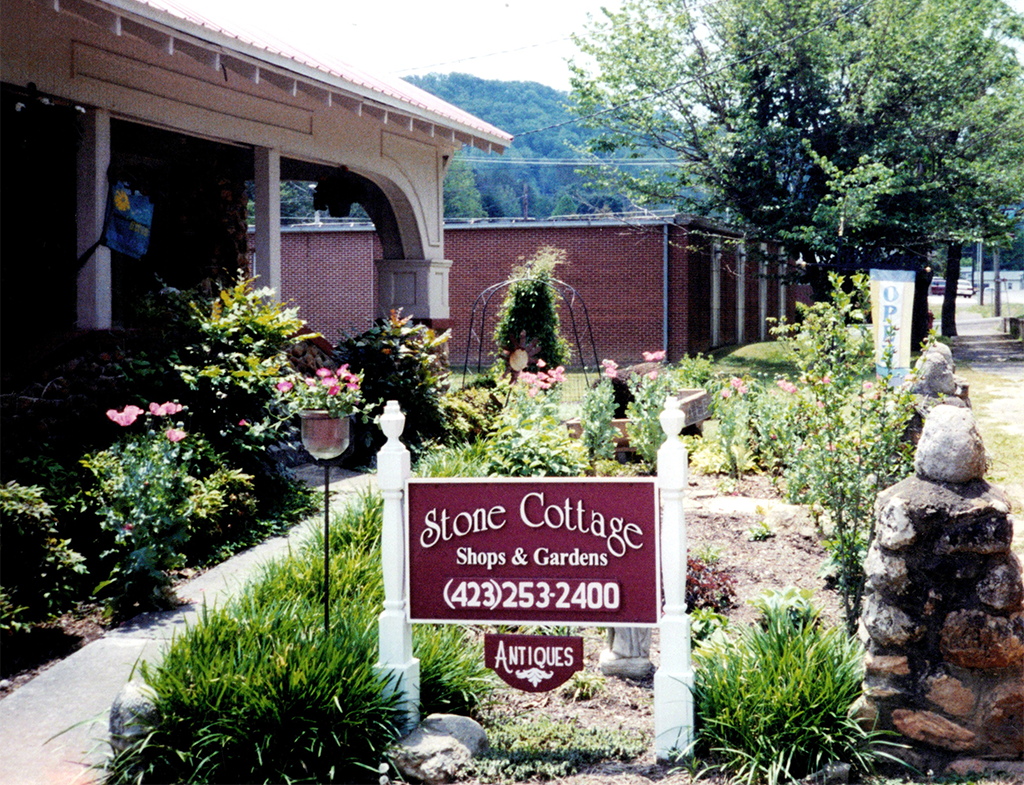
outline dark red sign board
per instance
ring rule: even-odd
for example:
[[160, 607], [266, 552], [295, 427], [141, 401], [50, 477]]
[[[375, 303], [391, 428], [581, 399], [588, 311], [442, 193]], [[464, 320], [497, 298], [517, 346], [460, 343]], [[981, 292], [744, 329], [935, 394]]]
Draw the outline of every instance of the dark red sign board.
[[576, 672], [584, 669], [583, 650], [583, 638], [579, 636], [560, 636], [501, 634], [487, 633], [484, 642], [485, 666], [493, 670], [508, 686], [528, 692], [540, 692], [549, 691], [562, 685]]
[[638, 478], [566, 480], [543, 478], [492, 480], [410, 480], [407, 487], [409, 619], [414, 622], [543, 623], [607, 626], [656, 625], [659, 615], [658, 526], [654, 479]]

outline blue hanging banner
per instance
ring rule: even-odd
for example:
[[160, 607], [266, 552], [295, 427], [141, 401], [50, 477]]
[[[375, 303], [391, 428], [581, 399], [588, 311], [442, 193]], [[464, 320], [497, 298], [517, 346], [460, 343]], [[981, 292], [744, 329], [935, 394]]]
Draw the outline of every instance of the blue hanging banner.
[[149, 244], [153, 213], [153, 204], [147, 196], [132, 190], [123, 182], [118, 182], [112, 186], [108, 201], [106, 226], [103, 243], [111, 250], [139, 259], [147, 253]]

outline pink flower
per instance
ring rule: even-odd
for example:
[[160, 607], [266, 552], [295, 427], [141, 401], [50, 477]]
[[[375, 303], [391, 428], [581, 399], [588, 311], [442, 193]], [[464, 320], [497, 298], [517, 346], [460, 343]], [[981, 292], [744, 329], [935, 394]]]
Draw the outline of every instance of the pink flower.
[[863, 390], [865, 391], [869, 391], [873, 389], [875, 385], [871, 382], [866, 380], [863, 384]]
[[646, 362], [661, 362], [665, 357], [665, 351], [661, 350], [659, 351], [649, 352], [645, 351], [641, 353]]
[[174, 428], [166, 430], [166, 438], [173, 443], [179, 442], [187, 436], [186, 432]]
[[610, 379], [614, 379], [618, 376], [617, 372], [618, 366], [616, 362], [610, 359], [606, 359], [601, 361], [603, 368], [604, 375]]
[[238, 424], [239, 426], [244, 427], [245, 427], [249, 426], [249, 422], [245, 419], [241, 419]]
[[546, 367], [547, 363], [541, 358], [537, 358], [536, 363], [537, 367], [542, 369]]
[[127, 405], [122, 412], [111, 409], [106, 412], [106, 416], [110, 419], [123, 427], [127, 427], [134, 423], [138, 416], [144, 413], [144, 410], [137, 406], [131, 405]]
[[158, 404], [154, 402], [151, 402], [148, 407], [151, 414], [157, 417], [176, 414], [181, 411], [184, 407], [176, 402], [166, 402], [163, 404]]
[[336, 387], [337, 385], [337, 380], [332, 377], [322, 377], [320, 382], [322, 386], [329, 388]]
[[358, 381], [350, 381], [346, 384], [347, 389], [355, 391], [359, 389], [359, 385]]
[[730, 384], [740, 395], [744, 394], [749, 390], [742, 379], [738, 377], [732, 377]]
[[659, 373], [655, 370], [653, 370], [646, 374], [646, 378], [653, 380], [657, 379]]
[[822, 383], [827, 385], [831, 383], [831, 379], [830, 375], [826, 374], [826, 375], [822, 377], [821, 382], [822, 380]]
[[777, 386], [785, 392], [790, 394], [794, 394], [799, 390], [793, 383], [788, 381], [784, 379], [777, 380]]
[[725, 388], [721, 390], [721, 396], [723, 399], [727, 399], [731, 397], [732, 392], [729, 388]]
[[280, 381], [276, 386], [276, 390], [283, 392], [287, 392], [293, 389], [293, 383], [289, 381]]
[[331, 396], [335, 396], [339, 394], [341, 389], [339, 385], [333, 384], [329, 387], [327, 395]]
[[331, 370], [327, 368], [320, 368], [316, 370], [316, 375], [321, 378], [331, 377], [333, 374]]

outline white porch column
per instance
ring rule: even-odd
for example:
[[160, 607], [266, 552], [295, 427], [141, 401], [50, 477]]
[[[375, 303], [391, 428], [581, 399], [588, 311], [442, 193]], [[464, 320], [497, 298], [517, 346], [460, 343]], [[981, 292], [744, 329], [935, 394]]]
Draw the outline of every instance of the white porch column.
[[405, 419], [397, 401], [392, 400], [387, 402], [379, 423], [388, 439], [378, 453], [378, 483], [384, 501], [381, 552], [385, 595], [384, 608], [379, 617], [379, 660], [376, 667], [391, 679], [388, 687], [401, 694], [399, 705], [404, 714], [403, 732], [409, 732], [419, 724], [420, 671], [419, 660], [413, 657], [412, 630], [408, 618], [405, 558], [405, 541], [407, 524], [405, 518], [405, 484], [410, 475], [410, 454], [399, 438], [404, 429]]
[[448, 282], [452, 261], [443, 259], [383, 259], [376, 262], [379, 288], [379, 305], [382, 316], [387, 316], [391, 310], [401, 308], [405, 316], [413, 316], [419, 319], [437, 320], [450, 318]]
[[[105, 110], [92, 109], [88, 111], [83, 119], [84, 137], [78, 156], [77, 187], [77, 251], [79, 258], [99, 241], [103, 232], [108, 188], [108, 171], [111, 160], [110, 114]], [[84, 263], [77, 276], [77, 326], [82, 329], [110, 329], [112, 325], [112, 282], [110, 249], [98, 244]]]
[[663, 762], [670, 760], [674, 752], [692, 755], [694, 712], [692, 689], [694, 681], [691, 659], [689, 619], [686, 612], [686, 582], [687, 548], [683, 492], [687, 485], [687, 452], [679, 436], [685, 419], [677, 398], [669, 397], [659, 418], [667, 439], [658, 452], [658, 485], [662, 507], [661, 550], [663, 589], [665, 604], [660, 623], [660, 666], [654, 677], [654, 725], [656, 758]]
[[280, 151], [272, 148], [256, 147], [255, 152], [255, 250], [254, 273], [258, 278], [257, 287], [268, 286], [274, 290], [276, 299], [280, 300], [281, 292], [280, 190]]

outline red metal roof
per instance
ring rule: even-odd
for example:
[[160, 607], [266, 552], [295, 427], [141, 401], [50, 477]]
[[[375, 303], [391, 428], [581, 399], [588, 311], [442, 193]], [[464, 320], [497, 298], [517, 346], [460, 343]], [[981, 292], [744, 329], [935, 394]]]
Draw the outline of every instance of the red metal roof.
[[[513, 141], [510, 134], [398, 78], [388, 78], [372, 74], [337, 58], [320, 55], [313, 57], [268, 34], [247, 29], [244, 18], [211, 18], [191, 5], [175, 0], [104, 0], [104, 4], [127, 12], [138, 10], [146, 17], [154, 21], [162, 21], [181, 32], [205, 38], [211, 42], [266, 61], [279, 67], [290, 68], [302, 74], [313, 76], [319, 74], [322, 81], [337, 88], [351, 86], [395, 108], [418, 109], [437, 118], [441, 126], [446, 119], [458, 132], [480, 136], [500, 149]], [[140, 5], [158, 13], [143, 13]], [[168, 15], [174, 19], [160, 20], [158, 15]], [[174, 24], [174, 20], [187, 23], [183, 25]]]

